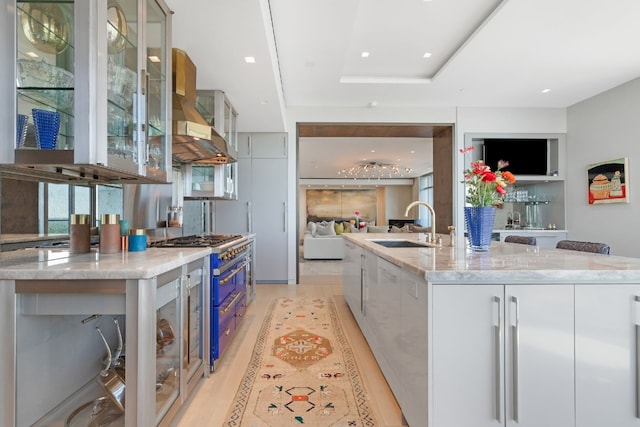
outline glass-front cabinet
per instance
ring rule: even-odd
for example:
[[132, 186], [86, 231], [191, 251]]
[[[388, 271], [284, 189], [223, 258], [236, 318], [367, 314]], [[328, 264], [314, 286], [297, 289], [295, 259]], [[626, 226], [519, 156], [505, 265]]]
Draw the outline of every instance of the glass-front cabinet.
[[212, 127], [212, 138], [217, 138], [226, 146], [227, 158], [214, 158], [182, 165], [185, 177], [185, 187], [184, 194], [186, 198], [200, 198], [237, 199], [237, 118], [238, 114], [222, 90], [197, 90], [196, 108]]
[[15, 1], [3, 0], [5, 10], [15, 10], [15, 14], [5, 14], [0, 18], [3, 28], [12, 28], [16, 38], [6, 37], [0, 43], [0, 56], [5, 64], [15, 63], [15, 67], [3, 67], [0, 73], [3, 92], [16, 95], [4, 97], [0, 111], [5, 123], [16, 123], [0, 131], [0, 135], [4, 140], [0, 154], [0, 164], [8, 172], [26, 179], [59, 182], [79, 181], [156, 183], [167, 182], [170, 168], [170, 137], [167, 131], [170, 107], [168, 100], [170, 89], [170, 10], [161, 0]]

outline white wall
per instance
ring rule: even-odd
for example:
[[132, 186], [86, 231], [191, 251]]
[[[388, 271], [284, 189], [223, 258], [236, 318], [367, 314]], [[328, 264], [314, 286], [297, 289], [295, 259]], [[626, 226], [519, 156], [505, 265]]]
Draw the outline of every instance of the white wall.
[[[494, 108], [458, 107], [457, 114], [455, 141], [455, 147], [456, 151], [464, 147], [464, 140], [465, 134], [480, 133], [526, 134], [563, 134], [567, 132], [566, 115], [566, 109], [562, 108]], [[464, 215], [462, 207], [464, 206], [464, 186], [461, 182], [463, 170], [469, 166], [466, 162], [470, 159], [458, 154], [455, 158], [454, 194], [454, 224], [458, 231], [456, 244], [460, 246], [464, 245]]]
[[[519, 108], [515, 109], [499, 108], [464, 107], [422, 108], [334, 108], [294, 107], [287, 109], [287, 128], [289, 132], [289, 168], [291, 176], [295, 176], [297, 152], [296, 122], [349, 123], [410, 123], [455, 124], [455, 150], [464, 147], [464, 133], [567, 133], [566, 108]], [[464, 229], [463, 200], [464, 188], [460, 182], [465, 165], [463, 155], [455, 157], [455, 173], [452, 179], [454, 183], [454, 224], [459, 231]], [[295, 283], [297, 241], [294, 235], [290, 235], [289, 258], [290, 283]], [[295, 230], [295, 207], [299, 205], [295, 202], [297, 195], [297, 186], [289, 186], [290, 229]], [[464, 242], [463, 231], [457, 233], [457, 245], [462, 246]]]
[[[406, 208], [414, 199], [413, 196], [413, 186], [387, 186], [385, 189], [385, 207], [386, 223], [388, 224], [389, 219], [403, 219]], [[415, 212], [413, 212], [414, 216]]]
[[[567, 116], [567, 174], [566, 199], [569, 239], [603, 242], [611, 244], [611, 254], [626, 256], [640, 257], [640, 249], [638, 242], [640, 235], [639, 221], [640, 213], [640, 204], [635, 187], [640, 184], [640, 175], [636, 170], [640, 157], [640, 78], [639, 78], [570, 107]], [[586, 165], [627, 156], [629, 163], [630, 203], [588, 205]]]

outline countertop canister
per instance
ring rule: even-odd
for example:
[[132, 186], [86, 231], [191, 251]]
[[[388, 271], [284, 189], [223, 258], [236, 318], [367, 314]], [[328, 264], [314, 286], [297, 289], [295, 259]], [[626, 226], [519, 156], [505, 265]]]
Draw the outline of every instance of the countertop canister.
[[129, 251], [142, 251], [146, 250], [147, 246], [147, 237], [145, 229], [129, 229], [129, 238], [128, 247]]
[[86, 253], [90, 252], [90, 216], [87, 214], [72, 214], [70, 217], [70, 253]]
[[121, 239], [120, 238], [120, 231], [119, 214], [101, 214], [99, 252], [107, 254], [116, 253], [120, 252]]

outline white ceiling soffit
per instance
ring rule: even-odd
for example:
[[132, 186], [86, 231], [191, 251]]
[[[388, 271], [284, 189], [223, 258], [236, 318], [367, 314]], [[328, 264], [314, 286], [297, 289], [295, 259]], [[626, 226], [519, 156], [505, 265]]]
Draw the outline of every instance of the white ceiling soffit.
[[[285, 131], [285, 106], [346, 107], [368, 107], [373, 102], [379, 107], [497, 106], [502, 107], [566, 107], [640, 76], [640, 0], [587, 1], [583, 0], [431, 0], [167, 0], [173, 11], [173, 46], [186, 50], [198, 68], [198, 89], [223, 89], [240, 114], [239, 131]], [[256, 64], [245, 64], [244, 56], [255, 56]], [[367, 59], [360, 56], [363, 50], [371, 53]], [[344, 81], [364, 81], [358, 84], [339, 82]], [[429, 58], [422, 57], [426, 51], [432, 54]]]

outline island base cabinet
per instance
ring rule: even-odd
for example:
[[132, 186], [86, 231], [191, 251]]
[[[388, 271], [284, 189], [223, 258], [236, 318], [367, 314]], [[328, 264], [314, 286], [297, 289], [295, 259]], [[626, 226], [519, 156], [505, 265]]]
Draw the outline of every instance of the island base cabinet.
[[576, 285], [575, 294], [576, 327], [575, 331], [576, 359], [576, 427], [614, 426], [619, 427], [640, 426], [639, 366], [640, 332], [640, 285]]
[[434, 285], [432, 305], [432, 345], [430, 427], [477, 427], [490, 426], [565, 427], [574, 425], [574, 332], [573, 285]]

